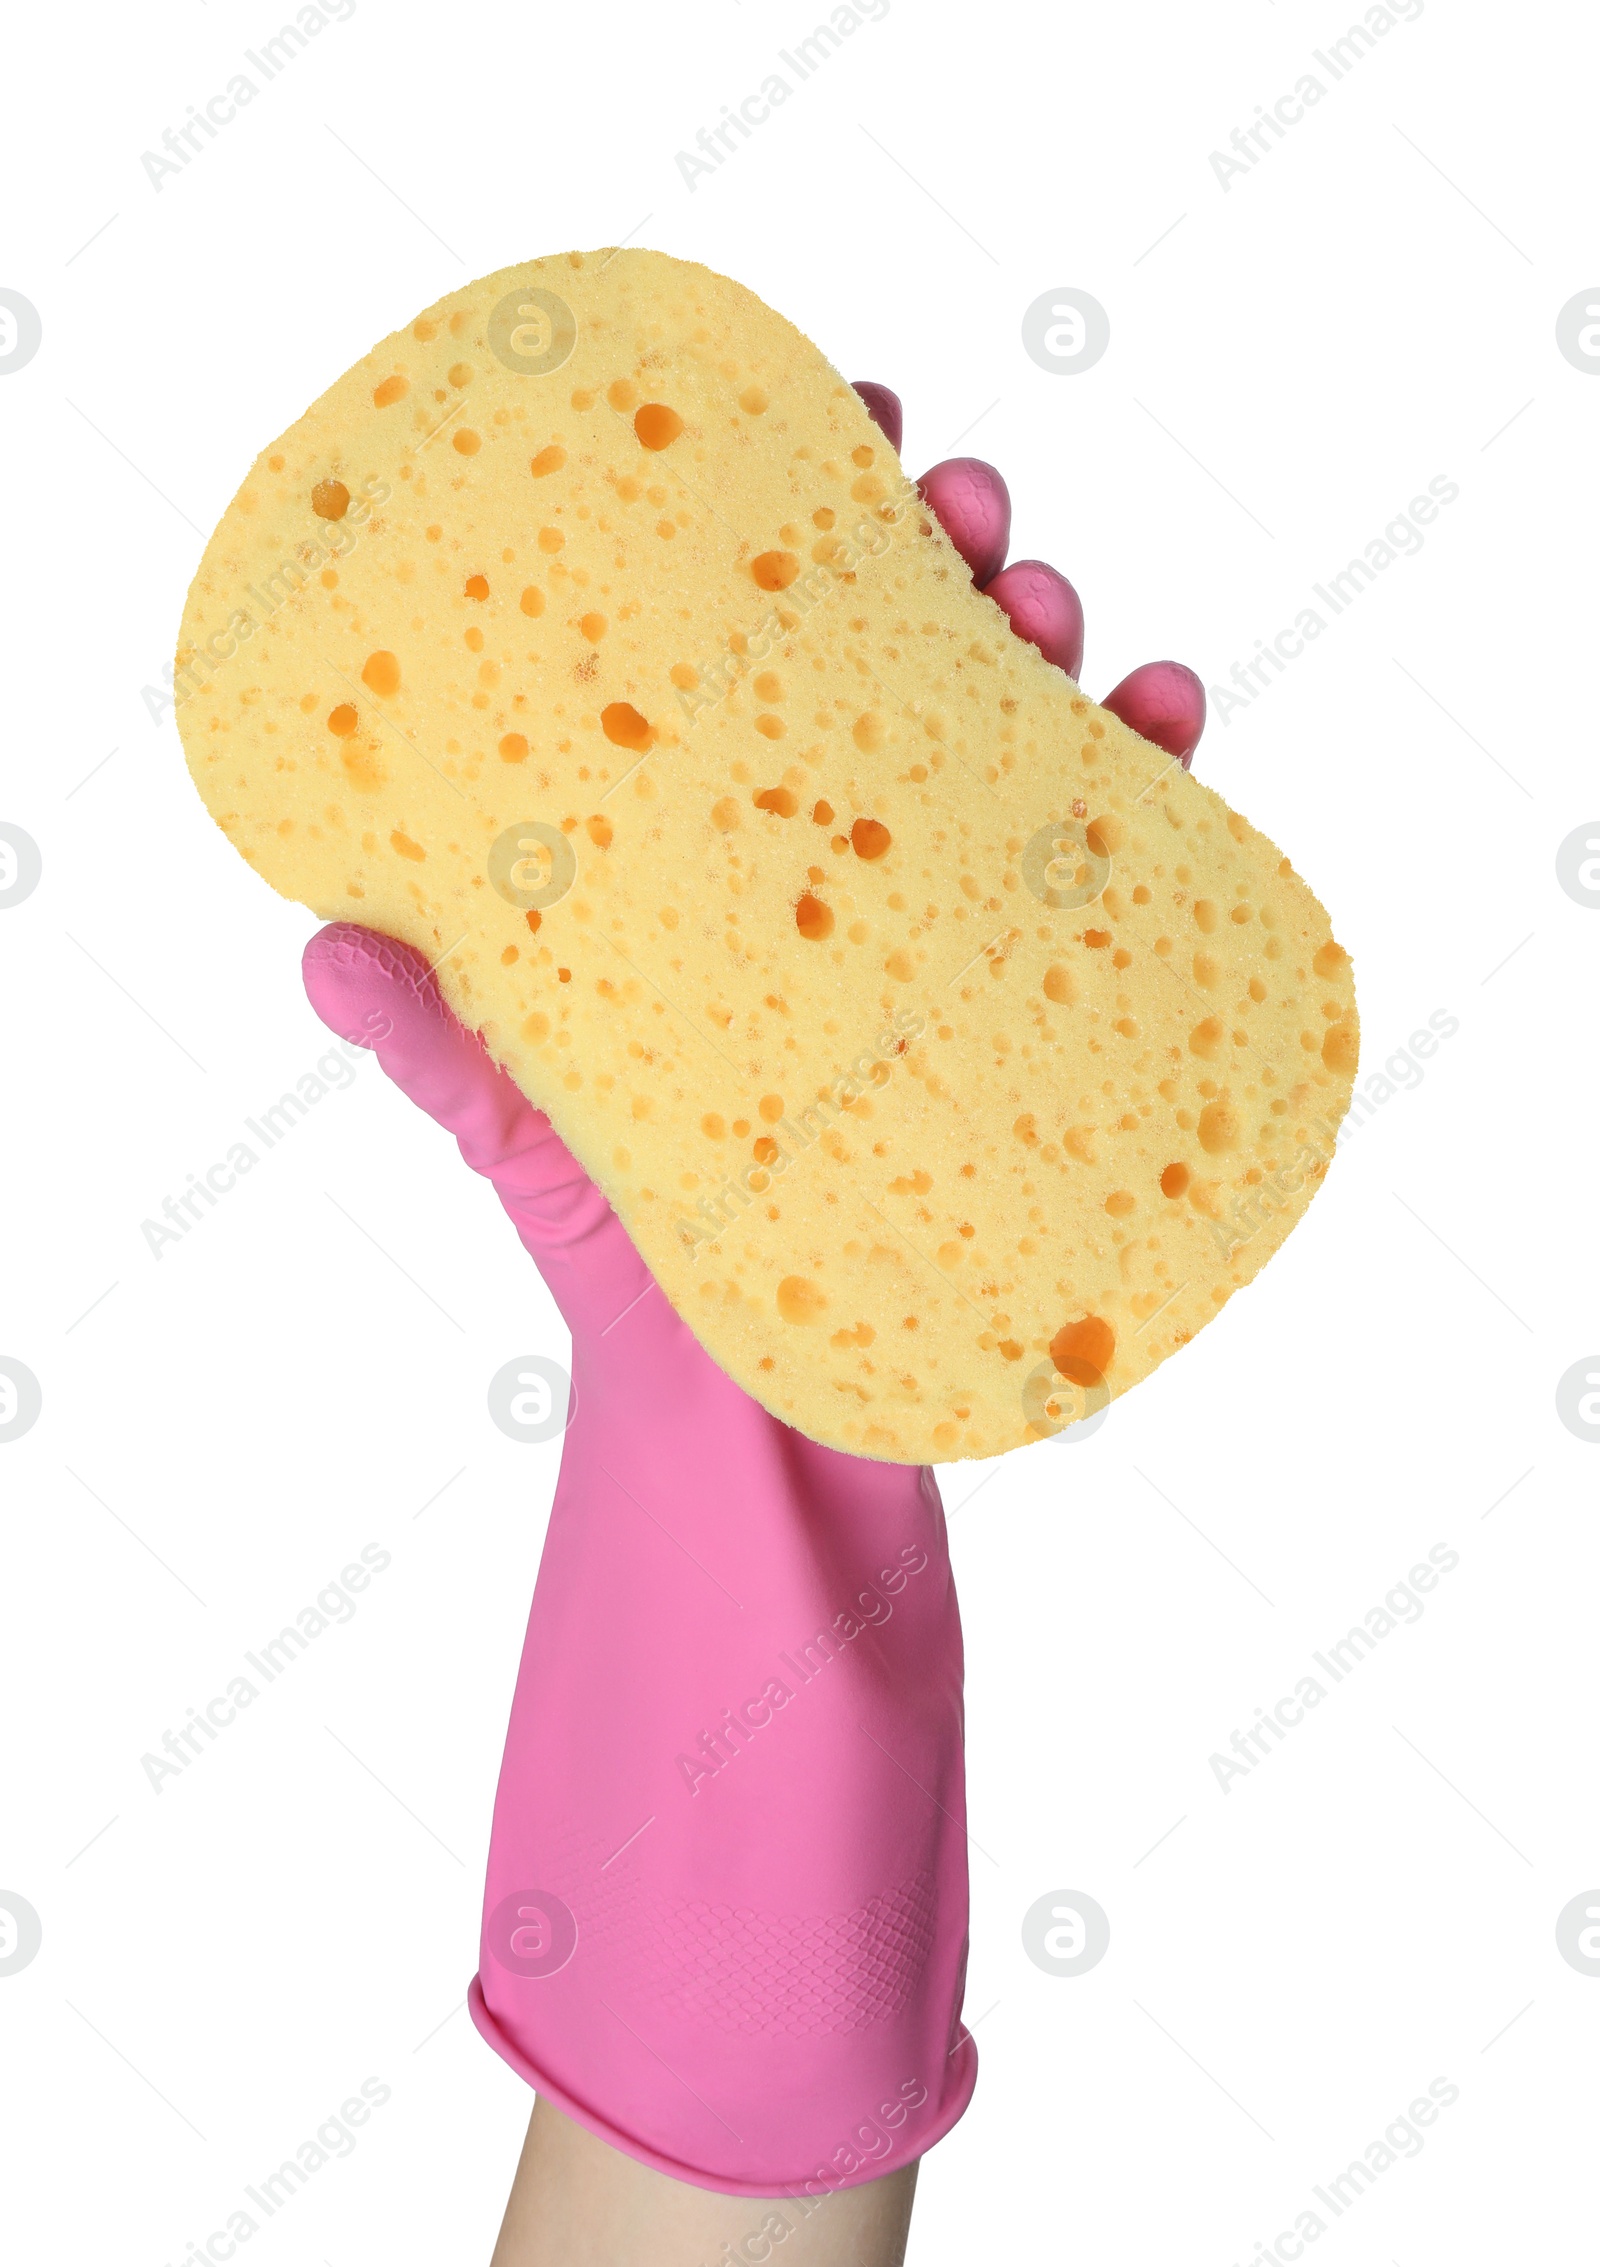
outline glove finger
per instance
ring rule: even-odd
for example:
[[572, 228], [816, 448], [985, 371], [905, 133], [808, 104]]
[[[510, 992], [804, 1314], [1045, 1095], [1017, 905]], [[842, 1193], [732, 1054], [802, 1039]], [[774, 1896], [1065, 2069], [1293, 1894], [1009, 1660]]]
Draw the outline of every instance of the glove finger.
[[1022, 560], [1005, 567], [983, 590], [1006, 613], [1016, 634], [1037, 647], [1044, 657], [1076, 681], [1080, 674], [1084, 644], [1084, 619], [1081, 601], [1073, 585], [1054, 568], [1039, 560]]
[[305, 990], [316, 1013], [338, 1036], [373, 1050], [383, 1071], [411, 1100], [455, 1136], [474, 1167], [482, 1172], [527, 1141], [545, 1122], [449, 1007], [425, 958], [411, 946], [356, 924], [341, 921], [322, 928], [308, 943], [301, 962]]
[[[1076, 680], [1081, 669], [1084, 641], [1083, 606], [1072, 583], [1044, 561], [1026, 560], [1004, 567], [1011, 515], [1009, 492], [999, 470], [977, 458], [954, 458], [933, 466], [915, 485], [973, 573], [976, 584], [1006, 612], [1016, 634], [1035, 644], [1044, 656]], [[1101, 703], [1132, 728], [1189, 767], [1205, 723], [1205, 690], [1197, 675], [1181, 663], [1161, 662], [1143, 665], [1129, 674]], [[856, 381], [855, 388], [871, 416], [898, 452], [903, 437], [903, 407], [897, 393], [875, 381]]]
[[[1006, 612], [1016, 634], [1035, 644], [1047, 659], [1076, 679], [1081, 667], [1084, 637], [1082, 601], [1069, 581], [1045, 562], [1027, 559], [1001, 569], [1009, 536], [1011, 502], [1001, 475], [981, 459], [954, 459], [933, 468], [918, 485], [923, 497], [974, 572], [975, 580]], [[855, 381], [854, 390], [898, 453], [903, 438], [903, 405], [894, 391], [874, 381]]]
[[1100, 703], [1123, 722], [1188, 767], [1202, 733], [1206, 717], [1206, 698], [1203, 684], [1194, 671], [1174, 660], [1143, 664], [1122, 680]]
[[976, 458], [952, 458], [933, 466], [916, 484], [920, 496], [940, 522], [980, 588], [992, 581], [1004, 564], [1010, 531], [1011, 507], [1007, 486], [996, 468]]
[[891, 389], [874, 381], [854, 381], [853, 385], [872, 419], [884, 433], [892, 448], [899, 453], [903, 436], [903, 409], [900, 397]]

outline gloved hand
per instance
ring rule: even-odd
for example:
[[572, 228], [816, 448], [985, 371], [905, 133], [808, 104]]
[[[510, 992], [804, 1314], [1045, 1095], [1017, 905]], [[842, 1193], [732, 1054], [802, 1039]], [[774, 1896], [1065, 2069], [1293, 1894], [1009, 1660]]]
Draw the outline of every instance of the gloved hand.
[[[455, 1137], [468, 1164], [489, 1178], [571, 1329], [574, 1404], [514, 1698], [493, 1821], [473, 2017], [486, 2038], [537, 2090], [602, 2138], [678, 2179], [760, 2197], [847, 2187], [911, 2163], [961, 2116], [975, 2080], [975, 2047], [960, 2021], [967, 1923], [961, 1636], [939, 1495], [931, 1470], [852, 1458], [785, 1428], [719, 1371], [655, 1284], [622, 1225], [551, 1127], [447, 1008], [427, 964], [409, 947], [341, 922], [314, 936], [303, 958], [308, 997], [330, 1029], [374, 1050], [385, 1073]], [[922, 492], [1021, 633], [1076, 673], [1083, 619], [1070, 584], [1037, 561], [1001, 570], [1010, 508], [994, 470], [959, 459], [926, 475]], [[1190, 672], [1165, 662], [1134, 673], [1106, 704], [1184, 761], [1203, 721], [1203, 694]], [[898, 401], [867, 386], [862, 397], [898, 448]]]

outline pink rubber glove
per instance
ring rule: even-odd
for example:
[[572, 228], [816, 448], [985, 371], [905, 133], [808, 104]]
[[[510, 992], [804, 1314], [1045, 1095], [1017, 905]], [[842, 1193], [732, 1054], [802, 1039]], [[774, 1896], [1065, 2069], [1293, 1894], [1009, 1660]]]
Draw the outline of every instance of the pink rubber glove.
[[855, 1459], [815, 1444], [771, 1418], [714, 1365], [657, 1287], [616, 1216], [549, 1125], [446, 1008], [425, 962], [409, 948], [341, 923], [313, 937], [305, 956], [306, 989], [322, 1020], [346, 1037], [389, 1027], [374, 1049], [385, 1072], [456, 1137], [466, 1162], [489, 1177], [571, 1329], [574, 1402], [511, 1715], [489, 1853], [481, 1963], [469, 2000], [480, 2031], [531, 2084], [605, 2139], [682, 2180], [768, 2197], [818, 2178], [835, 2187], [918, 2156], [965, 2108], [976, 2062], [959, 2024], [966, 1923], [960, 1632], [938, 1493], [928, 1470]]
[[[512, 1709], [492, 1828], [479, 1970], [468, 1997], [479, 2031], [528, 2082], [600, 2137], [669, 2174], [704, 2187], [758, 2196], [827, 2191], [878, 2177], [919, 2157], [963, 2113], [976, 2077], [976, 2049], [960, 2021], [967, 1923], [961, 1636], [939, 1495], [930, 1470], [856, 1459], [813, 1443], [767, 1414], [714, 1365], [658, 1288], [609, 1205], [552, 1129], [446, 1007], [427, 964], [410, 948], [344, 922], [314, 936], [303, 958], [308, 997], [334, 1032], [374, 1050], [385, 1073], [455, 1137], [467, 1163], [490, 1179], [571, 1329], [574, 1403]], [[1126, 721], [1160, 718], [1169, 750], [1186, 760], [1204, 714], [1190, 673], [1159, 663], [1119, 687]], [[1008, 608], [1020, 632], [1060, 649], [1071, 586], [1045, 569], [1013, 580]], [[968, 513], [998, 512], [1006, 491], [996, 472], [963, 464]]]

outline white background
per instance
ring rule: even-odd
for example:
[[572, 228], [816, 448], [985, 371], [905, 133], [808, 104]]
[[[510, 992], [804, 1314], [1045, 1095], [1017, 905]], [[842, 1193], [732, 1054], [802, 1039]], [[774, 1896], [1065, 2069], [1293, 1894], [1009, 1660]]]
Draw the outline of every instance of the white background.
[[[0, 1348], [41, 1380], [43, 1415], [0, 1453], [4, 1734], [0, 1882], [42, 1916], [40, 1955], [0, 1984], [0, 2123], [17, 2257], [172, 2267], [369, 2075], [393, 2098], [250, 2246], [258, 2264], [486, 2261], [529, 2102], [462, 2013], [501, 1736], [559, 1448], [515, 1446], [488, 1423], [485, 1381], [516, 1354], [565, 1355], [558, 1318], [492, 1198], [368, 1062], [159, 1262], [140, 1226], [328, 1048], [297, 979], [310, 918], [254, 881], [198, 803], [171, 723], [149, 715], [200, 546], [254, 453], [378, 337], [469, 278], [528, 255], [633, 239], [728, 271], [798, 322], [843, 370], [904, 394], [907, 468], [977, 450], [1012, 484], [1016, 555], [1050, 557], [1084, 593], [1090, 692], [1169, 652], [1218, 685], [1441, 473], [1460, 497], [1259, 699], [1210, 725], [1197, 768], [1294, 855], [1356, 959], [1367, 1080], [1439, 1009], [1460, 1027], [1348, 1142], [1309, 1218], [1256, 1286], [1086, 1438], [943, 1472], [968, 1637], [976, 2102], [923, 2168], [915, 2267], [1016, 2258], [1243, 2266], [1438, 2076], [1460, 2098], [1320, 2241], [1341, 2266], [1591, 2257], [1600, 1984], [1557, 1953], [1556, 1913], [1600, 1880], [1594, 1615], [1600, 1451], [1558, 1421], [1556, 1380], [1597, 1347], [1592, 1004], [1600, 917], [1557, 887], [1556, 848], [1599, 809], [1593, 663], [1599, 378], [1557, 353], [1557, 311], [1598, 279], [1593, 17], [1430, 1], [1337, 82], [1311, 59], [1359, 14], [1330, 0], [1029, 11], [894, 0], [692, 191], [675, 160], [820, 20], [798, 0], [554, 10], [359, 0], [158, 190], [140, 160], [285, 20], [262, 0], [177, 0], [166, 10], [22, 11], [7, 32], [1, 281], [41, 311], [42, 349], [0, 384], [6, 643], [1, 816], [40, 844], [43, 882], [0, 918], [6, 1112]], [[183, 1774], [153, 1793], [139, 1760], [370, 1542], [393, 1554], [360, 1603]], [[1209, 1760], [1439, 1542], [1460, 1565], [1264, 1762], [1223, 1789]], [[1059, 285], [1103, 302], [1112, 343], [1092, 372], [1050, 375], [1023, 353], [1022, 311]], [[1110, 1914], [1110, 1952], [1080, 1979], [1044, 1975], [1021, 1949], [1024, 1910], [1072, 1887]], [[1226, 189], [1209, 157], [1311, 69], [1327, 96]]]

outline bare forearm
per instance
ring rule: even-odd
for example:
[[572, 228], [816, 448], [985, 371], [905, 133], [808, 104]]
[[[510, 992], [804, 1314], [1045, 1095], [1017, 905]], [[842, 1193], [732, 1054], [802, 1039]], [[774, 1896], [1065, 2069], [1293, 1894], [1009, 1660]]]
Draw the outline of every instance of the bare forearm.
[[541, 2098], [534, 2109], [491, 2267], [724, 2267], [775, 2258], [785, 2267], [902, 2267], [917, 2172], [915, 2164], [876, 2181], [822, 2195], [764, 2199], [724, 2194], [678, 2182], [607, 2145]]

